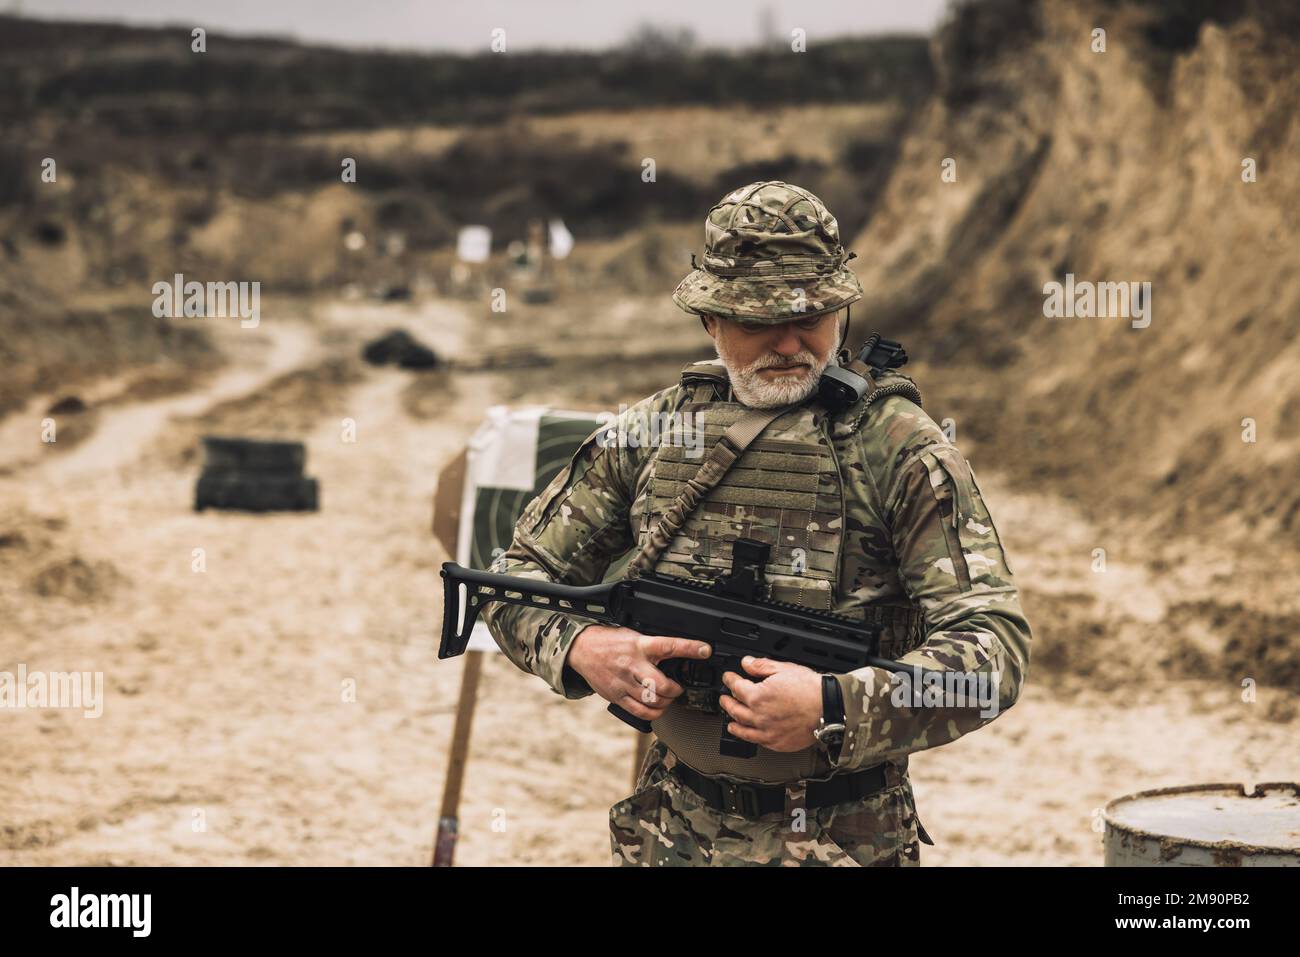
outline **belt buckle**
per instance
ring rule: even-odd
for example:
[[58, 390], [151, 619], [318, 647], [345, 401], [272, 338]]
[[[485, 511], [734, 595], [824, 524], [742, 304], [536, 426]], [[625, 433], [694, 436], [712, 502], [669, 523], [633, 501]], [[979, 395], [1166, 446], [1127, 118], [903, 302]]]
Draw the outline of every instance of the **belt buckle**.
[[718, 444], [725, 448], [734, 458], [739, 457], [742, 451], [729, 436], [724, 433], [719, 439]]
[[760, 817], [758, 790], [751, 784], [738, 784], [725, 780], [720, 780], [722, 806], [725, 812], [752, 818]]

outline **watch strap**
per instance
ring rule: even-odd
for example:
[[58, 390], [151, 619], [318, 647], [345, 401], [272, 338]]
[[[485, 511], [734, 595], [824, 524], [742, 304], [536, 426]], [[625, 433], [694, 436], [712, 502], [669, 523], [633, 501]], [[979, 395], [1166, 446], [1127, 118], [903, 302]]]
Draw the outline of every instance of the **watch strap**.
[[842, 696], [838, 680], [835, 675], [822, 675], [822, 692], [823, 712], [814, 736], [827, 751], [833, 763], [838, 761], [845, 730], [845, 716]]

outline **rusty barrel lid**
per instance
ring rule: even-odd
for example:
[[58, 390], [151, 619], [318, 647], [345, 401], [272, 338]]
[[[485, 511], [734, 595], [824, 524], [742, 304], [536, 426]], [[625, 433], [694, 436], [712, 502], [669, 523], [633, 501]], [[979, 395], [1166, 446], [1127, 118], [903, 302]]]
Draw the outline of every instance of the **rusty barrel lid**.
[[1271, 866], [1300, 866], [1300, 784], [1289, 782], [1259, 783], [1249, 792], [1240, 784], [1200, 784], [1143, 791], [1115, 799], [1104, 807], [1106, 865]]

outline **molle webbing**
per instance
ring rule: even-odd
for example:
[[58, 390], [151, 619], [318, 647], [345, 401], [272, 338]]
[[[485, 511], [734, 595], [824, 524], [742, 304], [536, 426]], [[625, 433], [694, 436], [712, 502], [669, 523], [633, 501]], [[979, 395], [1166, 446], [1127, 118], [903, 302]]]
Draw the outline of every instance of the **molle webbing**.
[[[731, 566], [731, 541], [742, 535], [772, 545], [767, 571], [769, 597], [818, 609], [831, 610], [842, 542], [843, 496], [835, 454], [808, 406], [786, 407], [748, 447], [725, 476], [688, 508], [682, 506], [682, 490], [691, 488], [702, 450], [707, 458], [737, 422], [746, 419], [753, 411], [737, 403], [710, 401], [683, 405], [682, 428], [692, 428], [692, 443], [673, 436], [659, 448], [645, 488], [646, 504], [639, 541], [660, 573], [699, 580], [714, 580]], [[675, 530], [659, 540], [651, 537], [656, 528]], [[695, 395], [709, 390], [701, 385]]]
[[681, 528], [686, 518], [696, 507], [705, 494], [715, 486], [768, 424], [782, 414], [783, 409], [768, 410], [750, 409], [728, 427], [712, 447], [694, 475], [686, 480], [686, 485], [678, 497], [663, 514], [629, 567], [631, 574], [637, 576], [653, 568], [657, 560]]

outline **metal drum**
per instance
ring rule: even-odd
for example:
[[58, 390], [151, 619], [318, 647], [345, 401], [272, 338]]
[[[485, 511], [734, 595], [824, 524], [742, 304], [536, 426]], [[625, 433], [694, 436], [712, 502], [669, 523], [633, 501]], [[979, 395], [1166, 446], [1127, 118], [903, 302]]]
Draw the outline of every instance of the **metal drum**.
[[1145, 791], [1115, 799], [1104, 808], [1105, 833], [1105, 866], [1190, 866], [1213, 867], [1259, 866], [1300, 866], [1300, 786], [1295, 783], [1259, 783], [1249, 795], [1239, 784], [1204, 784]]

